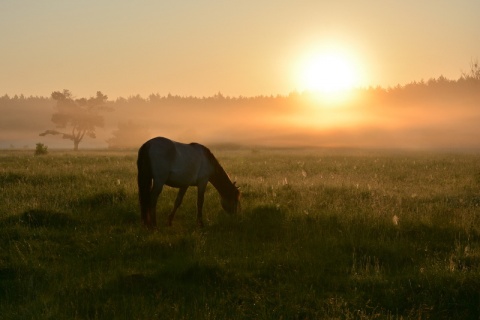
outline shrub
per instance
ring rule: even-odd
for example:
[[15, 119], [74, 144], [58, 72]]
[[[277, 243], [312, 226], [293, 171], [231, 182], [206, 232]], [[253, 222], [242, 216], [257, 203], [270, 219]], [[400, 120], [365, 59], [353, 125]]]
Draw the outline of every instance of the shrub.
[[37, 143], [36, 146], [35, 153], [36, 157], [38, 155], [44, 155], [48, 153], [48, 147], [46, 146], [42, 143]]

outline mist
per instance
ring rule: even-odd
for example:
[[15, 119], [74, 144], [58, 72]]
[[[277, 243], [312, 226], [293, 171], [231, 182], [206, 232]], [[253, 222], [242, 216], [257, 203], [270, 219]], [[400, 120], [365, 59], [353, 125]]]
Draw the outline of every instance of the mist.
[[[80, 149], [103, 148], [120, 149], [137, 148], [147, 139], [157, 136], [164, 136], [182, 142], [198, 142], [209, 145], [221, 145], [230, 144], [251, 147], [295, 147], [299, 146], [330, 147], [411, 148], [423, 149], [450, 148], [480, 148], [480, 80], [466, 77], [454, 81], [441, 78], [390, 88], [369, 88], [352, 90], [345, 99], [333, 103], [323, 101], [310, 92], [294, 93], [284, 96], [227, 97], [219, 93], [210, 97], [187, 97], [153, 94], [146, 98], [136, 96], [107, 101], [108, 111], [103, 113], [104, 125], [95, 129], [95, 138], [85, 137], [80, 144]], [[56, 101], [49, 97], [28, 97], [20, 96], [10, 97], [6, 95], [0, 98], [0, 149], [31, 149], [38, 143], [43, 143], [51, 149], [72, 149], [72, 142], [56, 136], [39, 137], [39, 133], [48, 129], [56, 129], [51, 117], [55, 111]]]

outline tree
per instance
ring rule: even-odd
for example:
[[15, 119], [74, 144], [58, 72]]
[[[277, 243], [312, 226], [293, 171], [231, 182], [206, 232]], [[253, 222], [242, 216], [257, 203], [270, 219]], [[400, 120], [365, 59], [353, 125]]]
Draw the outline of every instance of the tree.
[[107, 140], [106, 141], [110, 148], [114, 149], [119, 148], [124, 148], [139, 147], [143, 143], [150, 138], [150, 134], [148, 129], [143, 125], [136, 124], [131, 121], [124, 123], [119, 123], [118, 129], [113, 132], [113, 137]]
[[477, 58], [476, 60], [472, 60], [470, 63], [470, 70], [467, 72], [462, 72], [462, 77], [465, 79], [469, 79], [480, 80], [480, 65]]
[[56, 91], [51, 94], [52, 99], [56, 100], [56, 111], [52, 116], [51, 120], [55, 124], [57, 129], [66, 129], [71, 128], [70, 132], [64, 132], [56, 130], [47, 130], [39, 135], [44, 136], [49, 134], [54, 135], [62, 135], [63, 139], [73, 140], [74, 145], [74, 150], [77, 151], [80, 143], [86, 135], [92, 138], [96, 137], [95, 131], [97, 127], [104, 127], [104, 117], [99, 113], [108, 109], [104, 106], [108, 98], [99, 91], [97, 92], [96, 97], [92, 97], [88, 99], [83, 98], [74, 100], [72, 95], [69, 90], [64, 89], [62, 92]]

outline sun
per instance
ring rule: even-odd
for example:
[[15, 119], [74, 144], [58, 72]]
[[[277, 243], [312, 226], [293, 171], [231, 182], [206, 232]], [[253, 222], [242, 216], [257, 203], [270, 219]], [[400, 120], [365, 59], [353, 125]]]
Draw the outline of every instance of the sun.
[[334, 51], [329, 51], [312, 54], [304, 58], [300, 66], [299, 77], [299, 86], [304, 90], [320, 94], [324, 96], [334, 97], [352, 88], [358, 84], [358, 77], [353, 60], [343, 53]]

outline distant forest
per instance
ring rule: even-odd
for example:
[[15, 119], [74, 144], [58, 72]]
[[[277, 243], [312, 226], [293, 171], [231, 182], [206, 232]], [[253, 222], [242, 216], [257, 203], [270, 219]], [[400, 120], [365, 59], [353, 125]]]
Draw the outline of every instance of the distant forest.
[[[472, 64], [472, 70], [455, 81], [442, 77], [388, 88], [374, 87], [355, 89], [350, 97], [332, 106], [308, 92], [293, 92], [288, 95], [245, 97], [229, 97], [218, 93], [209, 97], [200, 97], [152, 94], [148, 97], [134, 96], [110, 100], [100, 92], [101, 101], [96, 98], [77, 98], [67, 90], [63, 91], [68, 96], [63, 99], [53, 95], [62, 91], [54, 91], [50, 97], [37, 97], [20, 95], [0, 97], [0, 148], [33, 148], [38, 141], [54, 148], [73, 148], [72, 142], [67, 140], [74, 130], [68, 126], [86, 125], [85, 116], [76, 122], [65, 118], [67, 108], [82, 108], [88, 112], [95, 112], [98, 121], [81, 142], [79, 148], [135, 148], [148, 138], [161, 135], [186, 142], [197, 141], [214, 144], [233, 144], [257, 146], [328, 146], [412, 148], [480, 148], [480, 69], [477, 64]], [[50, 133], [63, 134], [63, 138]], [[39, 136], [42, 132], [52, 134]]]

